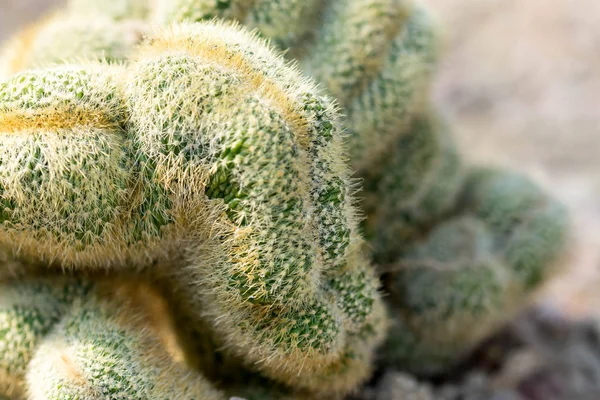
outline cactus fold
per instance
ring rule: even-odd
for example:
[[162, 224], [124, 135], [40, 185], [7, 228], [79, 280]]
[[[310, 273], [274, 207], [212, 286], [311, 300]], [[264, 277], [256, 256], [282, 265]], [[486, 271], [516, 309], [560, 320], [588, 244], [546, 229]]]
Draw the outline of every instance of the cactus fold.
[[464, 167], [461, 158], [450, 134], [450, 129], [441, 116], [436, 115], [435, 111], [431, 111], [415, 118], [409, 131], [398, 139], [384, 156], [384, 160], [375, 167], [371, 168], [365, 178], [365, 185], [363, 206], [368, 216], [365, 226], [365, 231], [374, 247], [374, 256], [378, 263], [385, 264], [395, 261], [405, 247], [418, 238], [426, 228], [432, 225], [454, 208], [464, 181]]
[[24, 70], [39, 67], [82, 60], [93, 60], [113, 62], [119, 62], [127, 59], [135, 45], [141, 41], [146, 27], [144, 23], [133, 21], [116, 21], [104, 16], [99, 16], [84, 18], [78, 15], [73, 15], [59, 13], [53, 16], [45, 18], [37, 23], [26, 28], [9, 41], [0, 51], [0, 78], [5, 77]]
[[28, 394], [30, 399], [99, 399], [187, 399], [224, 400], [225, 396], [199, 375], [191, 372], [183, 365], [174, 362], [160, 339], [160, 335], [149, 320], [157, 317], [148, 315], [144, 308], [132, 301], [138, 295], [120, 296], [117, 284], [110, 287], [112, 299], [102, 294], [103, 289], [99, 288], [92, 295], [77, 299], [55, 328], [42, 342], [32, 358], [27, 372]]
[[0, 393], [9, 396], [22, 396], [26, 390], [26, 386], [24, 381], [26, 369], [39, 343], [61, 319], [68, 310], [74, 300], [86, 294], [89, 290], [90, 285], [81, 281], [64, 278], [44, 279], [32, 278], [26, 281], [18, 282], [2, 282], [0, 296]]
[[363, 253], [352, 196], [349, 170], [343, 160], [343, 139], [336, 111], [327, 98], [319, 96], [314, 86], [262, 42], [243, 31], [224, 24], [185, 24], [161, 32], [138, 51], [136, 61], [125, 67], [101, 65], [57, 67], [19, 74], [0, 84], [0, 128], [2, 135], [4, 173], [0, 178], [4, 211], [0, 240], [18, 251], [19, 256], [76, 268], [144, 266], [178, 252], [184, 255], [185, 284], [196, 282], [188, 302], [190, 313], [200, 309], [229, 349], [268, 376], [295, 387], [344, 393], [369, 376], [371, 349], [380, 341], [385, 320], [377, 291], [378, 281]]

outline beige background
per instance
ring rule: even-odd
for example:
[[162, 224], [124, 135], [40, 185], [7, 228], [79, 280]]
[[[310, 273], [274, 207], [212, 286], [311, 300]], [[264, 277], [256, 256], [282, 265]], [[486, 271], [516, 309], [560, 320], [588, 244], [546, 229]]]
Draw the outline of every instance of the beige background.
[[[588, 312], [600, 304], [600, 26], [600, 0], [424, 0], [436, 14], [445, 36], [445, 52], [433, 96], [454, 121], [457, 135], [467, 156], [477, 161], [499, 163], [508, 167], [526, 170], [573, 209], [574, 238], [573, 259], [548, 288], [546, 298], [577, 314]], [[0, 41], [21, 25], [36, 18], [58, 0], [0, 0]]]

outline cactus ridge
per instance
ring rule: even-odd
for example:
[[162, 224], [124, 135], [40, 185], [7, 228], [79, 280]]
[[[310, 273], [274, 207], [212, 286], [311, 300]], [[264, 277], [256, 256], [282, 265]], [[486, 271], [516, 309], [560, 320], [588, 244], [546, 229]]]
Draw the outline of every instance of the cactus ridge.
[[0, 49], [0, 78], [6, 78], [16, 73], [30, 69], [45, 67], [57, 64], [66, 64], [94, 60], [117, 64], [126, 60], [131, 54], [136, 45], [141, 41], [147, 28], [145, 22], [132, 20], [122, 21], [116, 21], [103, 14], [91, 16], [58, 12], [31, 25], [18, 34]]
[[[96, 292], [84, 299], [79, 298], [54, 329], [41, 343], [30, 363], [26, 376], [30, 399], [128, 399], [132, 398], [143, 399], [169, 398], [223, 400], [224, 396], [201, 376], [188, 372], [185, 367], [174, 362], [159, 337], [147, 323], [148, 316], [137, 305], [128, 304], [130, 296], [124, 301], [107, 300], [99, 287]], [[109, 289], [114, 293], [114, 285]]]
[[374, 256], [378, 263], [392, 263], [402, 254], [402, 249], [419, 237], [426, 228], [436, 222], [455, 207], [464, 181], [464, 166], [451, 136], [449, 127], [435, 111], [418, 116], [413, 122], [412, 129], [405, 135], [400, 137], [377, 168], [372, 168], [365, 178], [364, 207], [369, 217], [365, 225], [365, 232], [374, 246]]

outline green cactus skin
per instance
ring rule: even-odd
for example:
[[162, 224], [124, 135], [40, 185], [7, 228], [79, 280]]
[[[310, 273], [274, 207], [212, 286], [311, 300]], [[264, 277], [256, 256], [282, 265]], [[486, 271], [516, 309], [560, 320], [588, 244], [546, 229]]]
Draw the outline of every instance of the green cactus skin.
[[[111, 265], [110, 257], [101, 257], [105, 252], [97, 242], [110, 246], [111, 234], [116, 250], [125, 247], [121, 240], [130, 240], [127, 236], [116, 237], [115, 227], [122, 223], [119, 219], [125, 204], [131, 204], [135, 200], [125, 192], [133, 177], [127, 161], [125, 138], [120, 125], [125, 117], [125, 105], [116, 94], [117, 88], [113, 78], [121, 72], [119, 68], [92, 65], [88, 67], [68, 66], [47, 70], [22, 73], [0, 84], [0, 115], [2, 159], [3, 170], [0, 174], [0, 185], [2, 189], [2, 241], [8, 245], [22, 243], [22, 256], [39, 257], [45, 262], [53, 262], [56, 258], [73, 259], [80, 263], [91, 263]], [[126, 256], [118, 251], [112, 254], [116, 257]], [[63, 266], [73, 265], [73, 260]]]
[[301, 55], [299, 51], [314, 33], [315, 25], [319, 20], [318, 16], [326, 5], [328, 1], [316, 0], [305, 0], [301, 1], [295, 0], [256, 0], [243, 22], [245, 26], [256, 30], [264, 37], [269, 39], [271, 43], [280, 49], [289, 49], [288, 59], [294, 59]]
[[495, 251], [500, 254], [522, 285], [529, 289], [539, 286], [546, 278], [551, 271], [550, 267], [564, 254], [569, 242], [569, 222], [568, 213], [563, 205], [547, 194], [527, 178], [516, 173], [484, 168], [475, 168], [468, 176], [462, 202], [480, 219], [486, 223], [494, 234], [494, 243]]
[[78, 16], [59, 16], [49, 22], [39, 29], [36, 40], [32, 43], [28, 65], [36, 66], [60, 63], [70, 60], [77, 59], [94, 60], [114, 62], [125, 60], [130, 54], [133, 47], [142, 40], [144, 26], [143, 23], [129, 22], [116, 22], [110, 19], [96, 16], [94, 18], [82, 19]]
[[41, 343], [29, 365], [27, 376], [29, 398], [33, 400], [48, 400], [71, 399], [75, 400], [132, 399], [150, 400], [155, 399], [182, 399], [225, 400], [225, 396], [199, 375], [193, 373], [184, 366], [174, 362], [161, 340], [160, 335], [155, 329], [146, 310], [137, 301], [145, 302], [136, 298], [140, 293], [131, 295], [129, 287], [125, 289], [126, 296], [117, 285], [111, 284], [105, 294], [101, 286], [92, 294], [76, 301], [50, 335]]
[[185, 255], [184, 283], [196, 282], [196, 290], [188, 300], [191, 313], [201, 310], [229, 349], [266, 375], [295, 387], [334, 392], [350, 391], [370, 373], [370, 352], [381, 340], [385, 319], [377, 291], [378, 281], [362, 251], [348, 168], [342, 158], [343, 141], [336, 112], [327, 99], [318, 96], [314, 87], [258, 39], [224, 24], [186, 24], [168, 29], [149, 41], [125, 72], [118, 66], [60, 67], [20, 74], [0, 84], [0, 119], [3, 173], [0, 177], [4, 210], [0, 241], [19, 249], [20, 255], [75, 268], [145, 266], [172, 253]]
[[402, 253], [403, 249], [412, 244], [430, 226], [455, 207], [464, 181], [464, 169], [462, 161], [450, 134], [450, 129], [443, 119], [432, 110], [416, 118], [409, 133], [400, 137], [384, 157], [377, 169], [373, 168], [365, 178], [365, 188], [363, 198], [363, 205], [368, 217], [365, 226], [365, 231], [373, 247], [375, 260], [381, 264], [393, 263]]
[[174, 1], [164, 0], [158, 0], [151, 19], [162, 23], [183, 22], [195, 22], [215, 18], [234, 20], [241, 23], [250, 29], [255, 29], [264, 37], [269, 39], [275, 45], [281, 49], [288, 49], [301, 44], [307, 39], [317, 20], [317, 16], [327, 2], [320, 0], [306, 0], [302, 1], [294, 0], [178, 0]]
[[32, 278], [26, 281], [16, 282], [2, 282], [0, 293], [0, 395], [15, 397], [23, 395], [25, 391], [25, 374], [27, 366], [40, 342], [43, 338], [61, 318], [65, 314], [75, 298], [85, 295], [91, 287], [88, 283], [74, 279], [61, 278], [47, 279]]
[[44, 19], [16, 34], [0, 53], [0, 78], [6, 78], [18, 72], [37, 67], [64, 63], [76, 60], [93, 60], [113, 62], [122, 62], [128, 58], [136, 44], [140, 42], [146, 29], [145, 23], [138, 21], [132, 21], [118, 22], [103, 16], [96, 16], [92, 18], [86, 18], [76, 14], [72, 15], [60, 13]]
[[486, 169], [474, 169], [468, 176], [457, 215], [436, 226], [423, 241], [408, 249], [396, 263], [398, 271], [390, 274], [386, 283], [395, 320], [388, 341], [381, 353], [386, 363], [418, 373], [429, 374], [441, 372], [449, 367], [501, 324], [513, 316], [527, 300], [531, 292], [546, 279], [566, 247], [568, 224], [564, 208], [524, 177], [509, 172]]

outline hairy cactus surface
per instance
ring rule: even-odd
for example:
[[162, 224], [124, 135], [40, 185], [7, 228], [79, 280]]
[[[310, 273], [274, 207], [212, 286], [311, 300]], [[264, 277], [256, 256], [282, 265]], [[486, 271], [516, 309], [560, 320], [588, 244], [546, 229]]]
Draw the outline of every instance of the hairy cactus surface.
[[109, 279], [91, 280], [72, 277], [41, 277], [33, 279], [7, 281], [2, 284], [0, 300], [0, 394], [11, 398], [44, 399], [150, 399], [166, 398], [225, 400], [224, 396], [204, 378], [177, 361], [169, 351], [175, 345], [169, 334], [169, 318], [163, 312], [161, 301], [150, 288], [124, 281]]
[[71, 15], [77, 15], [83, 17], [88, 17], [97, 18], [99, 15], [104, 16], [116, 21], [131, 20], [144, 20], [150, 15], [151, 9], [154, 5], [155, 1], [139, 0], [113, 0], [105, 1], [75, 0], [69, 0], [65, 8], [66, 12]]
[[[407, 131], [411, 116], [423, 106], [436, 59], [437, 43], [432, 23], [428, 14], [420, 5], [405, 0], [359, 0], [297, 1], [293, 0], [221, 1], [187, 0], [176, 2], [165, 2], [167, 9], [157, 8], [157, 14], [166, 16], [166, 21], [197, 20], [215, 17], [234, 19], [258, 31], [281, 49], [287, 49], [291, 58], [297, 59], [302, 70], [322, 84], [338, 101], [347, 117], [345, 122], [349, 133], [352, 168], [359, 170], [367, 170], [377, 163], [382, 153], [402, 134]], [[204, 10], [195, 14], [185, 10]]]
[[[434, 24], [422, 6], [403, 0], [129, 0], [101, 1], [69, 0], [63, 10], [18, 34], [0, 54], [0, 246], [24, 263], [0, 264], [0, 276], [8, 289], [0, 294], [0, 357], [0, 393], [27, 393], [33, 399], [175, 398], [222, 399], [224, 394], [252, 399], [340, 398], [370, 377], [376, 352], [389, 322], [378, 292], [380, 282], [364, 248], [369, 247], [383, 277], [393, 322], [381, 359], [384, 365], [425, 374], [442, 372], [515, 312], [546, 277], [565, 246], [567, 222], [563, 208], [527, 179], [507, 172], [482, 169], [466, 171], [447, 124], [427, 102], [438, 49]], [[152, 282], [167, 299], [183, 353], [175, 358], [147, 307], [139, 307], [139, 295], [113, 283], [117, 297], [89, 282], [70, 290], [73, 281], [20, 280], [39, 268], [91, 274], [100, 272]], [[353, 171], [363, 180], [362, 213], [355, 205]], [[179, 362], [183, 359], [204, 373], [201, 377]], [[263, 40], [286, 52], [287, 62]], [[237, 22], [201, 22], [215, 18]], [[367, 216], [359, 230], [359, 215]]]
[[[55, 39], [49, 33], [40, 38], [45, 48], [38, 56], [38, 61], [55, 62], [73, 56], [78, 48], [81, 54], [98, 58], [105, 54], [106, 58], [125, 59], [127, 51], [132, 52], [143, 26], [124, 22], [145, 20], [149, 24], [165, 24], [209, 20], [215, 17], [237, 21], [268, 39], [279, 48], [287, 51], [289, 60], [296, 60], [303, 71], [317, 80], [341, 105], [346, 116], [345, 124], [349, 133], [350, 161], [355, 170], [368, 170], [378, 163], [382, 153], [401, 135], [408, 130], [412, 116], [424, 106], [429, 82], [434, 69], [437, 51], [437, 40], [431, 18], [423, 7], [410, 1], [400, 0], [329, 0], [325, 1], [269, 0], [190, 0], [143, 2], [136, 0], [100, 1], [70, 0], [57, 22], [62, 28]], [[35, 41], [41, 34], [35, 29], [30, 29], [21, 34], [28, 41]], [[19, 68], [11, 68], [14, 72], [30, 66], [30, 62], [19, 62]], [[82, 27], [89, 29], [81, 35], [72, 35]], [[65, 43], [61, 37], [74, 37], [79, 38]], [[113, 19], [113, 28], [107, 26], [107, 19]], [[11, 57], [5, 57], [4, 63], [10, 62]]]
[[201, 310], [230, 350], [272, 378], [296, 387], [336, 392], [348, 391], [369, 375], [372, 349], [381, 339], [385, 319], [377, 291], [378, 282], [363, 252], [350, 190], [352, 184], [342, 155], [343, 145], [337, 114], [327, 99], [319, 96], [312, 85], [256, 38], [224, 24], [179, 25], [152, 38], [127, 68], [106, 65], [66, 66], [21, 73], [0, 84], [0, 119], [3, 172], [0, 177], [4, 210], [0, 240], [18, 251], [17, 255], [79, 269], [136, 266], [143, 267], [172, 254], [183, 254], [184, 264], [176, 274], [184, 286], [194, 281], [194, 290], [186, 300], [190, 312]]
[[396, 316], [394, 326], [382, 354], [389, 363], [422, 373], [435, 373], [444, 369], [510, 317], [525, 302], [530, 291], [546, 279], [566, 245], [567, 222], [564, 208], [526, 178], [509, 172], [483, 169], [474, 169], [469, 173], [456, 214], [435, 226], [422, 241], [408, 247], [393, 265], [396, 270], [388, 275], [386, 286], [391, 295], [392, 309]]

